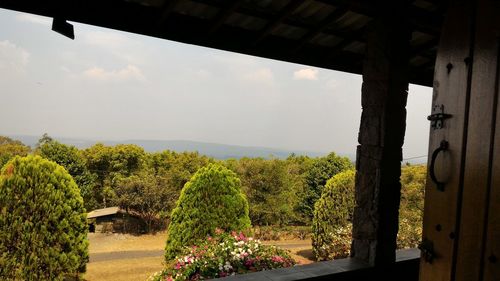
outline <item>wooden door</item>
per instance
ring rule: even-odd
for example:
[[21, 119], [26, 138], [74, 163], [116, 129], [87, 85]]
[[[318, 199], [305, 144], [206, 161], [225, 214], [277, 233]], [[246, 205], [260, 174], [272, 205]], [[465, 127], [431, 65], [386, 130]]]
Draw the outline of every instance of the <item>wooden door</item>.
[[[500, 235], [498, 229], [500, 221], [499, 188], [499, 170], [500, 153], [498, 123], [498, 97], [500, 33], [500, 2], [489, 0], [477, 0], [475, 23], [473, 63], [470, 98], [464, 178], [460, 219], [460, 233], [458, 241], [455, 276], [455, 280], [459, 281], [480, 280], [500, 280], [499, 263], [493, 261], [491, 257], [500, 254], [498, 250]], [[485, 277], [485, 270], [489, 273]], [[496, 277], [492, 273], [496, 272]]]
[[[486, 0], [477, 1], [451, 1], [448, 13], [443, 29], [435, 70], [433, 106], [440, 109], [442, 104], [445, 113], [453, 115], [448, 119], [444, 120], [441, 128], [430, 128], [429, 164], [424, 213], [423, 249], [428, 255], [422, 254], [420, 280], [471, 280], [500, 280], [499, 258], [500, 251], [500, 120], [498, 107], [500, 31], [500, 1]], [[448, 142], [448, 148], [434, 153], [443, 141]], [[434, 181], [430, 178], [434, 167]], [[442, 186], [433, 181], [445, 182]]]
[[442, 32], [435, 68], [433, 99], [433, 113], [437, 113], [443, 109], [444, 113], [450, 114], [451, 118], [441, 121], [440, 125], [430, 129], [429, 154], [428, 162], [430, 167], [432, 155], [444, 140], [448, 143], [448, 149], [437, 154], [434, 167], [438, 181], [446, 182], [443, 188], [439, 188], [431, 179], [428, 172], [425, 196], [423, 240], [423, 247], [436, 256], [423, 256], [421, 260], [420, 273], [420, 280], [431, 281], [444, 281], [452, 280], [453, 260], [455, 249], [455, 239], [458, 223], [457, 217], [460, 201], [461, 174], [465, 149], [466, 123], [467, 118], [469, 74], [470, 63], [467, 59], [471, 56], [472, 19], [470, 3], [464, 1], [451, 6], [446, 16]]

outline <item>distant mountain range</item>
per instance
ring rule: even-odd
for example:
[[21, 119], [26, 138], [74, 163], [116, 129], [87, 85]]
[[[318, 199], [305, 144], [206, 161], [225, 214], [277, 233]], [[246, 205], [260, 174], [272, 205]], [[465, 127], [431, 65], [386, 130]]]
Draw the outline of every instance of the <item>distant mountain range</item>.
[[[127, 144], [135, 144], [142, 147], [149, 152], [156, 152], [166, 150], [170, 150], [178, 152], [191, 151], [197, 151], [201, 154], [220, 159], [236, 158], [237, 159], [244, 157], [260, 157], [267, 158], [274, 157], [282, 159], [287, 157], [294, 152], [297, 155], [306, 155], [312, 157], [317, 157], [327, 155], [327, 152], [321, 152], [297, 150], [291, 150], [262, 147], [242, 146], [182, 140], [142, 140], [102, 141], [87, 139], [68, 138], [52, 137], [62, 143], [74, 146], [81, 149], [87, 148], [98, 142], [108, 145]], [[40, 137], [39, 136], [17, 135], [9, 135], [9, 137], [22, 141], [25, 144], [34, 148]], [[338, 154], [347, 157], [354, 161], [356, 155], [352, 154]]]

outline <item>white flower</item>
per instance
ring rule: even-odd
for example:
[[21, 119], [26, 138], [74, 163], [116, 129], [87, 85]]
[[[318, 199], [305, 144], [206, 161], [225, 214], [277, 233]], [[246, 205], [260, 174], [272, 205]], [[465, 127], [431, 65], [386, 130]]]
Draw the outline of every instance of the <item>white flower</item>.
[[226, 261], [225, 265], [224, 266], [225, 271], [228, 271], [233, 268], [231, 265], [229, 261]]

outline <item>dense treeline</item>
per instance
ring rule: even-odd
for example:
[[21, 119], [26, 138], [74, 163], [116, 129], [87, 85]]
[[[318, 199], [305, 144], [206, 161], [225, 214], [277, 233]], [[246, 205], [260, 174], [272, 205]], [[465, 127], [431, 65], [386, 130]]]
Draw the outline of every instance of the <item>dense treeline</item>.
[[[87, 211], [118, 205], [129, 212], [141, 217], [146, 222], [149, 232], [164, 228], [184, 186], [199, 169], [211, 163], [217, 163], [233, 171], [241, 181], [241, 187], [248, 200], [249, 206], [249, 215], [253, 226], [280, 225], [311, 225], [315, 203], [319, 199], [328, 180], [339, 173], [354, 168], [349, 159], [332, 153], [323, 157], [313, 158], [305, 156], [290, 155], [287, 159], [242, 158], [238, 159], [218, 160], [201, 155], [196, 152], [176, 152], [167, 150], [162, 152], [150, 153], [136, 145], [128, 144], [109, 146], [98, 143], [86, 149], [81, 149], [60, 143], [45, 134], [39, 141], [36, 147], [32, 149], [18, 141], [0, 136], [0, 166], [16, 155], [26, 155], [30, 153], [44, 157], [63, 166], [74, 179], [80, 189]], [[420, 194], [415, 194], [408, 204], [418, 205], [421, 200]]]

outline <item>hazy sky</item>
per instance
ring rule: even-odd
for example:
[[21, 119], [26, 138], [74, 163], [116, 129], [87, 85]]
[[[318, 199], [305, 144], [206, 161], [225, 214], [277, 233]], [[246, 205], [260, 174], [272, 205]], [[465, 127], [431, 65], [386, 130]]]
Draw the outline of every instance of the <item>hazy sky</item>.
[[[136, 139], [174, 140], [193, 140], [229, 144], [344, 153], [355, 153], [361, 110], [360, 99], [361, 77], [356, 75], [248, 56], [74, 23], [76, 40], [71, 40], [50, 30], [51, 19], [0, 9], [0, 134], [16, 134], [39, 135], [46, 132], [53, 136], [111, 140]], [[407, 128], [404, 157], [426, 155], [429, 125], [426, 116], [430, 113], [432, 89], [411, 85], [409, 94]]]

